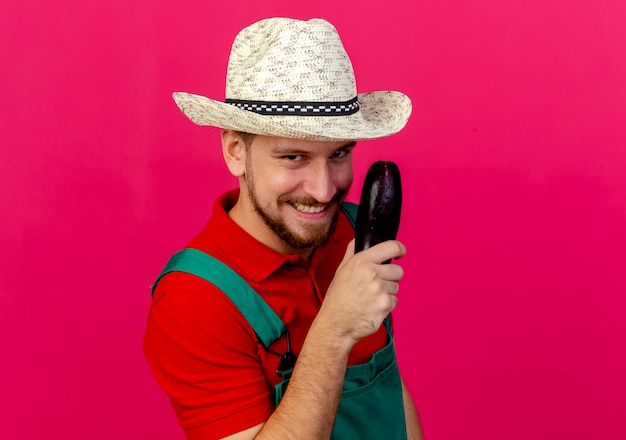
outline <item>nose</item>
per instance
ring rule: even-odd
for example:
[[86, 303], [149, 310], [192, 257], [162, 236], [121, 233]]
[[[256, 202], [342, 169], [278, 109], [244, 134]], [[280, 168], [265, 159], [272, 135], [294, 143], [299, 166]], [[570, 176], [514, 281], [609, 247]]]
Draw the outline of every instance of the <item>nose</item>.
[[326, 161], [314, 164], [309, 167], [309, 172], [303, 188], [306, 193], [320, 203], [329, 203], [335, 195], [337, 191], [337, 187], [333, 179], [332, 171], [328, 163]]

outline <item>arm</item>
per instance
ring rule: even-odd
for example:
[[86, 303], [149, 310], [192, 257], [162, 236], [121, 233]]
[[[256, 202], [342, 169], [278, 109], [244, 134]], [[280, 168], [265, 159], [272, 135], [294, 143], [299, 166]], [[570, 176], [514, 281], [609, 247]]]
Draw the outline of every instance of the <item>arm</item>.
[[401, 257], [405, 252], [404, 246], [397, 242], [386, 242], [353, 256], [353, 242], [348, 246], [348, 250], [327, 293], [319, 313], [313, 323], [305, 341], [288, 388], [282, 401], [266, 422], [227, 438], [231, 440], [270, 439], [326, 439], [330, 437], [342, 390], [348, 356], [355, 343], [376, 331], [384, 319], [397, 303], [398, 280], [403, 276], [402, 268], [394, 264], [380, 265], [387, 259]]
[[324, 341], [326, 333], [331, 341], [332, 336], [316, 319], [304, 344], [285, 395], [275, 411], [266, 422], [225, 438], [231, 440], [270, 439], [324, 439], [330, 437], [334, 420], [341, 394], [348, 356], [351, 347], [350, 343], [328, 345]]
[[423, 436], [417, 412], [412, 398], [403, 380], [402, 382], [402, 392], [404, 405], [405, 415], [407, 430], [407, 436], [408, 440], [423, 440]]

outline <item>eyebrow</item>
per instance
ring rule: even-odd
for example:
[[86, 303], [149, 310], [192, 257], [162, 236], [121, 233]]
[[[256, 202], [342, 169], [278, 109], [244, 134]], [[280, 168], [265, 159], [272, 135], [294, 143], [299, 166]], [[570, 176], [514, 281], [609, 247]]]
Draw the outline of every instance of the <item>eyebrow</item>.
[[[310, 154], [312, 151], [298, 149], [289, 147], [283, 148], [277, 148], [273, 150], [273, 154], [282, 155], [303, 155]], [[337, 151], [345, 149], [352, 149], [356, 146], [357, 142], [355, 141], [350, 141], [344, 145], [337, 148], [333, 151]]]

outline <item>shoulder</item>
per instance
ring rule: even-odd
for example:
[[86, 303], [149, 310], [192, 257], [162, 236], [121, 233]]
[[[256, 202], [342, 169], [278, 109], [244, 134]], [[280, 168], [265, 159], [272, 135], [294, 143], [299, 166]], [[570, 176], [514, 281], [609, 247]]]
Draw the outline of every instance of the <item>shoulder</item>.
[[223, 292], [207, 281], [187, 273], [173, 272], [164, 276], [156, 287], [143, 342], [143, 352], [158, 383], [169, 396], [178, 416], [180, 425], [189, 435], [212, 436], [219, 432], [222, 437], [244, 429], [267, 418], [272, 410], [265, 376], [258, 362], [260, 345], [252, 328]]
[[159, 333], [182, 338], [186, 337], [219, 339], [224, 334], [230, 332], [232, 337], [237, 336], [238, 343], [244, 343], [254, 350], [256, 346], [256, 337], [254, 331], [238, 309], [230, 300], [227, 295], [211, 283], [199, 277], [184, 272], [171, 272], [162, 277], [155, 289], [149, 313], [149, 329], [158, 328]]

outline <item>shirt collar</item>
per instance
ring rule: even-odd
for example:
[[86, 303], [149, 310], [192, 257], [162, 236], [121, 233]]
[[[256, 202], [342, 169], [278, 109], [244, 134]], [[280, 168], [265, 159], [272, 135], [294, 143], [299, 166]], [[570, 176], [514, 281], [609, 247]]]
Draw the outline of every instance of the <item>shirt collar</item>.
[[252, 279], [258, 282], [268, 277], [286, 262], [295, 263], [301, 260], [298, 254], [283, 254], [275, 251], [257, 240], [238, 225], [227, 214], [237, 201], [239, 196], [239, 189], [228, 192], [218, 198], [214, 204], [212, 216], [204, 231], [212, 242], [224, 252], [229, 258], [236, 265]]

